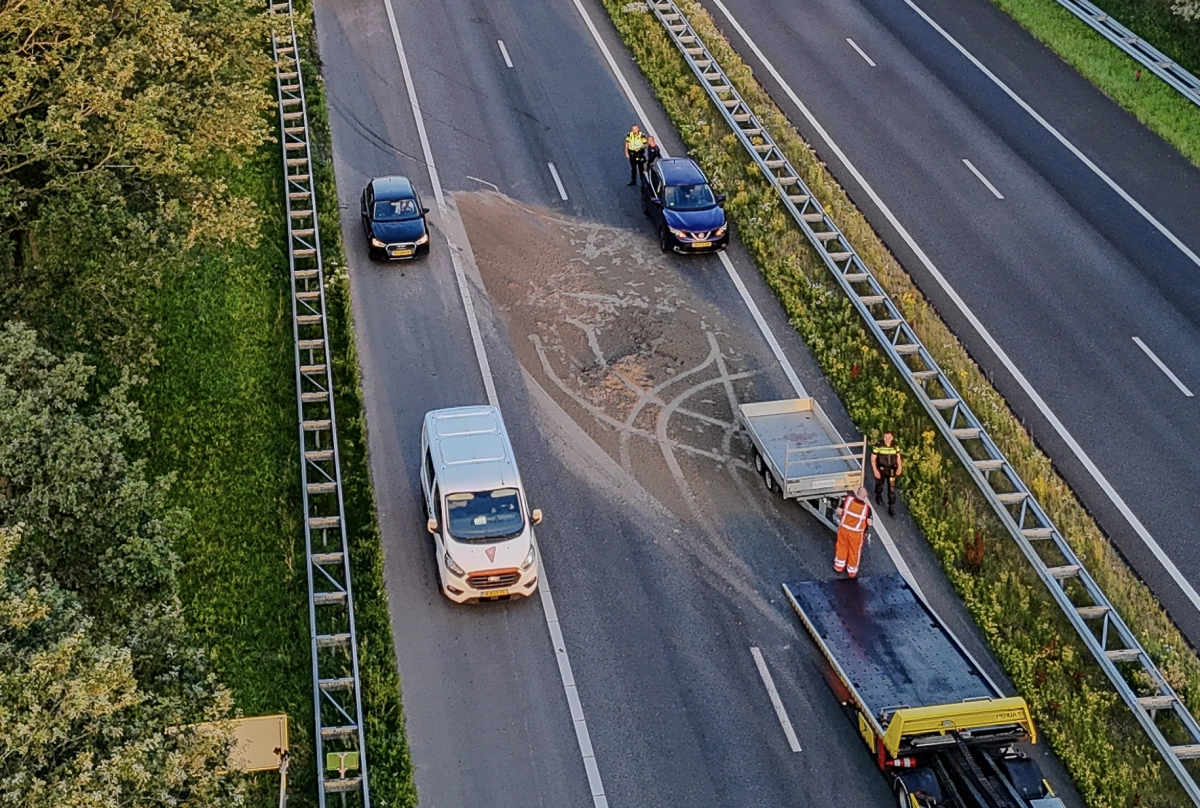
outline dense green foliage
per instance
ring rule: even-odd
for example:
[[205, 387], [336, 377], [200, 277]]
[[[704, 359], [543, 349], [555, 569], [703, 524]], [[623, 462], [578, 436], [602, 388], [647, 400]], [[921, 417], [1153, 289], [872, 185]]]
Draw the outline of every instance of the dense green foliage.
[[1200, 0], [1101, 0], [1092, 0], [1095, 4], [1195, 75], [1200, 75]]
[[[76, 597], [47, 580], [11, 568], [9, 562], [21, 539], [21, 529], [0, 529], [0, 713], [3, 730], [0, 734], [0, 804], [42, 808], [83, 808], [87, 806], [242, 805], [236, 783], [215, 773], [227, 752], [227, 736], [221, 724], [180, 727], [181, 716], [175, 706], [152, 695], [140, 686], [132, 653], [84, 613]], [[228, 713], [228, 695], [220, 692], [205, 717], [218, 720]]]
[[[216, 771], [222, 733], [179, 733], [181, 726], [231, 715], [287, 712], [292, 722], [291, 805], [315, 804], [307, 614], [281, 170], [274, 121], [265, 5], [243, 0], [138, 0], [122, 3], [24, 0], [0, 6], [0, 285], [0, 311], [9, 322], [0, 355], [0, 526], [25, 525], [19, 546], [5, 538], [6, 581], [17, 582], [46, 614], [13, 634], [0, 622], [0, 669], [11, 659], [12, 682], [32, 682], [25, 667], [45, 661], [45, 680], [67, 694], [86, 686], [98, 697], [93, 714], [63, 712], [55, 733], [78, 731], [78, 742], [10, 743], [0, 754], [7, 764], [45, 753], [40, 769], [69, 785], [73, 765], [91, 754], [97, 770], [117, 772], [89, 805], [234, 805], [242, 798], [240, 781], [195, 779], [196, 769]], [[415, 805], [357, 402], [357, 378], [344, 299], [331, 291], [346, 490], [352, 540], [374, 804]], [[74, 805], [66, 791], [47, 792], [28, 778], [0, 784], [0, 804]], [[317, 167], [331, 244], [336, 245], [336, 200], [326, 134]], [[153, 771], [140, 783], [116, 771], [139, 748]], [[0, 698], [0, 736], [28, 718]], [[275, 781], [250, 777], [252, 801], [270, 803]], [[81, 650], [75, 668], [54, 663], [68, 646]], [[102, 743], [96, 733], [132, 744]], [[28, 697], [13, 707], [40, 707]], [[51, 685], [41, 708], [54, 705]]]
[[[695, 159], [728, 195], [726, 207], [745, 244], [860, 429], [875, 440], [885, 428], [894, 430], [906, 452], [905, 498], [910, 510], [1018, 691], [1029, 701], [1042, 733], [1069, 769], [1088, 805], [1107, 808], [1132, 805], [1174, 807], [1186, 799], [1065, 619], [893, 369], [862, 326], [859, 318], [713, 106], [655, 19], [616, 0], [602, 1]], [[890, 293], [962, 394], [1161, 666], [1195, 710], [1200, 703], [1200, 664], [1146, 588], [1131, 574], [1015, 418], [817, 158], [782, 115], [696, 2], [680, 3], [706, 44]]]
[[[992, 0], [1001, 8], [1102, 91], [1196, 164], [1200, 166], [1200, 109], [1053, 0]], [[1096, 3], [1195, 74], [1200, 76], [1200, 16], [1188, 17], [1171, 13], [1172, 0], [1101, 0]], [[1199, 10], [1195, 0], [1186, 0]]]
[[177, 595], [175, 543], [184, 533], [184, 514], [166, 505], [167, 480], [147, 477], [145, 461], [128, 459], [126, 448], [145, 439], [146, 426], [123, 384], [94, 397], [87, 394], [93, 371], [78, 353], [61, 360], [38, 345], [33, 330], [11, 322], [0, 333], [0, 481], [0, 522], [14, 528], [0, 532], [0, 756], [0, 804], [57, 806], [182, 804], [199, 806], [240, 804], [238, 783], [215, 778], [224, 754], [224, 732], [177, 729], [186, 724], [230, 717], [230, 695], [211, 677], [205, 657], [194, 644]]

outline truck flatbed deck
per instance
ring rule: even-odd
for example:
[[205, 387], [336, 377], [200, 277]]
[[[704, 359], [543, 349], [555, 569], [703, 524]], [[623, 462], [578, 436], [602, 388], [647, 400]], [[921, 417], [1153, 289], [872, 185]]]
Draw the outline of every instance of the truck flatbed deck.
[[810, 581], [783, 585], [809, 631], [856, 691], [867, 711], [877, 718], [900, 707], [926, 707], [976, 699], [1003, 697], [898, 575], [867, 576], [856, 580]]
[[1017, 747], [1037, 740], [1028, 705], [1020, 697], [1005, 697], [939, 619], [898, 573], [847, 580], [809, 581], [783, 584], [785, 594], [825, 657], [834, 676], [829, 680], [840, 700], [856, 712], [858, 730], [881, 770], [890, 774], [898, 805], [908, 808], [1063, 808], [1043, 778], [1037, 763]]

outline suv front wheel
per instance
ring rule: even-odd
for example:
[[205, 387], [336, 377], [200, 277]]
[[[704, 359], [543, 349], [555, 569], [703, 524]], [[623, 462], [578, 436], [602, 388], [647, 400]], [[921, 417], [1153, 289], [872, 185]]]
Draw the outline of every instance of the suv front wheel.
[[662, 252], [666, 253], [671, 251], [671, 246], [665, 226], [659, 228], [659, 238], [660, 248]]

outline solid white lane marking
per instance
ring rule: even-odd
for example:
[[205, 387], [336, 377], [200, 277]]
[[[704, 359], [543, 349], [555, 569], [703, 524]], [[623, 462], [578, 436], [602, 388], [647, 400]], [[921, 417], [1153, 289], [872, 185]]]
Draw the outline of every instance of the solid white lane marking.
[[781, 346], [772, 332], [733, 264], [723, 250], [718, 255], [731, 280], [748, 309], [776, 359], [782, 367], [785, 374], [799, 397], [807, 397], [805, 390], [790, 362], [785, 355]]
[[498, 45], [505, 63], [508, 68], [513, 68], [514, 66], [504, 43], [503, 40], [497, 40]]
[[1200, 611], [1200, 595], [1133, 512], [1099, 469], [973, 312], [967, 305], [829, 134], [802, 102], [721, 0], [713, 1], [805, 118], [867, 194], [922, 264], [1015, 380], [1141, 539], [1195, 608]]
[[605, 795], [581, 702], [551, 591], [545, 576], [546, 571], [543, 563], [539, 588], [539, 593], [568, 704], [574, 730], [589, 782], [595, 808], [607, 808], [607, 799]]
[[[809, 397], [794, 369], [733, 264], [724, 251], [718, 255], [726, 271], [787, 378], [799, 397]], [[629, 83], [579, 0], [574, 0], [574, 4], [604, 55], [626, 98], [635, 111], [642, 129], [659, 143], [664, 157], [669, 155], [661, 139], [648, 119], [644, 109], [633, 92]], [[885, 526], [878, 524], [876, 532], [898, 571], [916, 592], [921, 595], [920, 587]], [[723, 5], [717, 0], [717, 4], [728, 14]], [[737, 22], [730, 18], [734, 25], [741, 30]], [[779, 79], [782, 86], [787, 86]]]
[[[593, 808], [607, 808], [608, 805], [569, 658], [549, 586], [546, 567], [543, 560], [540, 572], [539, 595], [569, 708], [576, 737], [593, 800]], [[445, 218], [447, 210], [425, 128], [391, 0], [383, 0], [390, 24], [431, 181], [441, 214]], [[499, 401], [465, 275], [458, 253], [458, 247], [448, 241], [447, 244], [455, 270], [455, 276], [463, 301], [479, 367], [490, 404], [499, 408]]]
[[751, 646], [750, 650], [762, 680], [792, 752], [797, 753], [802, 751], [801, 747], [790, 719], [787, 714], [764, 658], [759, 648]]
[[846, 38], [846, 40], [857, 53], [873, 68], [877, 67], [876, 63], [871, 58], [850, 38]]
[[1186, 397], [1194, 397], [1194, 395], [1179, 379], [1161, 359], [1138, 337], [1134, 336], [1132, 339], [1142, 350], [1159, 368], [1183, 393]]
[[966, 166], [991, 192], [997, 199], [1004, 200], [1003, 196], [987, 178], [965, 157], [962, 161]]
[[[909, 567], [892, 539], [888, 530], [881, 520], [872, 524], [872, 528], [899, 572], [912, 589], [925, 601], [925, 596]], [[870, 540], [870, 533], [868, 533], [868, 544]]]
[[[424, 158], [441, 218], [445, 219], [448, 212], [415, 89], [393, 8], [390, 0], [384, 0], [385, 7], [419, 137]], [[472, 300], [471, 294], [456, 246], [447, 238], [447, 246], [453, 265], [456, 281], [463, 303], [473, 344], [489, 403], [498, 407], [498, 398]]]
[[911, 0], [905, 0], [906, 4], [910, 7], [1004, 92], [1094, 173], [1100, 178], [1147, 221], [1194, 263], [1200, 266], [1200, 257], [1177, 237], [1164, 225], [1070, 141], [967, 50]]
[[[661, 140], [648, 120], [648, 116], [633, 92], [626, 78], [616, 62], [612, 54], [580, 0], [572, 0], [575, 6], [601, 51], [623, 92], [631, 104], [644, 132], [653, 137], [661, 144]], [[662, 156], [668, 156], [664, 150]]]
[[553, 162], [548, 162], [547, 164], [562, 201], [568, 201], [568, 196], [564, 187], [558, 172]]
[[466, 179], [472, 180], [479, 183], [486, 185], [493, 189], [495, 191], [499, 193], [500, 191], [499, 187], [495, 184], [486, 180], [470, 175], [465, 175]]

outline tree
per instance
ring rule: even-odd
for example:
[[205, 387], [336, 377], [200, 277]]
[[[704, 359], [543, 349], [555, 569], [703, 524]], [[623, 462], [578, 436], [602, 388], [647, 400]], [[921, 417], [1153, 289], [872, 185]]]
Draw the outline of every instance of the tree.
[[128, 449], [148, 436], [146, 424], [123, 383], [105, 391], [92, 390], [93, 369], [77, 354], [60, 359], [38, 345], [35, 331], [11, 322], [0, 333], [0, 479], [7, 481], [7, 495], [0, 499], [0, 525], [24, 524], [25, 538], [16, 560], [37, 576], [45, 576], [74, 595], [93, 618], [95, 632], [129, 651], [134, 673], [141, 685], [152, 691], [159, 705], [174, 710], [182, 721], [206, 708], [214, 689], [206, 658], [186, 628], [178, 596], [177, 571], [179, 563], [172, 547], [182, 537], [188, 514], [165, 504], [169, 479], [149, 479], [144, 460], [129, 460]]
[[79, 193], [95, 204], [124, 205], [161, 214], [161, 225], [179, 224], [188, 238], [216, 230], [223, 235], [246, 230], [247, 204], [236, 200], [221, 182], [205, 174], [204, 165], [219, 156], [237, 162], [269, 137], [267, 80], [271, 64], [264, 48], [268, 23], [264, 12], [252, 13], [246, 0], [0, 0], [0, 149], [0, 234], [25, 233], [46, 200]]
[[[0, 528], [0, 804], [36, 808], [112, 808], [130, 806], [227, 806], [244, 804], [239, 782], [216, 775], [227, 757], [231, 735], [219, 725], [194, 726], [179, 724], [179, 717], [138, 684], [129, 651], [108, 640], [83, 610], [78, 599], [49, 580], [14, 571], [11, 560], [22, 538], [21, 529]], [[202, 718], [218, 722], [230, 716], [229, 694], [218, 691]]]
[[1173, 12], [1184, 19], [1190, 21], [1200, 20], [1200, 0], [1179, 0], [1171, 6]]

